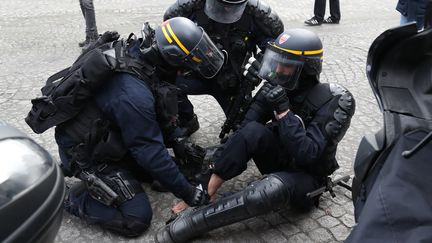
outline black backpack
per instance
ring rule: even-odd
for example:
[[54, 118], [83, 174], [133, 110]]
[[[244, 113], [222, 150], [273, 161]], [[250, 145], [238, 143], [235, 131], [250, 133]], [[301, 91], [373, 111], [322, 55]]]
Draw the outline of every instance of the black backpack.
[[[154, 73], [155, 68], [144, 61], [128, 55], [128, 47], [136, 41], [132, 33], [127, 40], [118, 40], [119, 36], [116, 32], [106, 32], [96, 43], [78, 57], [76, 61], [71, 66], [56, 73], [47, 79], [45, 86], [41, 88], [42, 96], [31, 100], [32, 107], [25, 120], [35, 133], [39, 134], [54, 126], [61, 124], [75, 117], [86, 105], [95, 92], [103, 85], [105, 81], [116, 72], [126, 72], [135, 75], [140, 79], [151, 83], [152, 91], [157, 88], [153, 87], [159, 83], [156, 79]], [[170, 96], [174, 96], [170, 92]]]

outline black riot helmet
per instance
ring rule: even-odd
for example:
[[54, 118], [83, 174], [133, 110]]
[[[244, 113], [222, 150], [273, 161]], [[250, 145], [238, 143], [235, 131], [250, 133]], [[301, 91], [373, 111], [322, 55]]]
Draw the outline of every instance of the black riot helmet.
[[314, 33], [308, 30], [302, 29], [288, 29], [278, 36], [274, 42], [269, 42], [265, 51], [261, 67], [259, 72], [259, 76], [275, 84], [279, 84], [289, 90], [294, 90], [299, 87], [299, 77], [315, 77], [316, 80], [322, 69], [323, 49], [322, 43], [319, 37]]
[[199, 73], [206, 78], [211, 78], [215, 76], [221, 68], [224, 62], [224, 57], [222, 53], [211, 40], [203, 29], [190, 20], [183, 17], [177, 17], [164, 21], [155, 31], [156, 41], [156, 45], [163, 59], [169, 64], [176, 67], [184, 67], [189, 68]]
[[233, 23], [239, 20], [243, 14], [247, 4], [248, 0], [206, 0], [205, 5], [204, 11], [207, 16], [213, 20], [220, 23], [228, 24]]

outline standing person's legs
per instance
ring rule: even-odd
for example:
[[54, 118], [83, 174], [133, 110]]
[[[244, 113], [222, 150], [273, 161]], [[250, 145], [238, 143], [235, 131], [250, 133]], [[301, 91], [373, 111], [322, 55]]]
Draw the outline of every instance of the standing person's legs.
[[82, 12], [84, 19], [85, 17], [85, 11], [83, 3], [83, 0], [79, 0], [80, 6], [80, 8]]
[[315, 26], [320, 25], [323, 23], [324, 19], [326, 3], [326, 0], [315, 0], [314, 7], [314, 16], [310, 19], [306, 20], [304, 23], [311, 26]]
[[80, 0], [80, 6], [83, 16], [85, 20], [86, 27], [85, 34], [86, 32], [86, 37], [84, 41], [80, 42], [79, 42], [78, 46], [83, 47], [90, 44], [98, 39], [98, 33], [96, 24], [95, 11], [93, 3], [93, 0]]
[[314, 15], [316, 19], [320, 22], [322, 22], [324, 19], [326, 4], [326, 0], [315, 0], [314, 7]]
[[340, 4], [339, 0], [330, 0], [329, 4], [330, 6], [330, 15], [334, 23], [335, 22], [339, 22], [341, 18], [340, 8]]
[[90, 38], [97, 39], [98, 35], [98, 33], [96, 25], [95, 11], [93, 3], [93, 0], [81, 0], [82, 7], [84, 14], [86, 25], [86, 36], [89, 36]]

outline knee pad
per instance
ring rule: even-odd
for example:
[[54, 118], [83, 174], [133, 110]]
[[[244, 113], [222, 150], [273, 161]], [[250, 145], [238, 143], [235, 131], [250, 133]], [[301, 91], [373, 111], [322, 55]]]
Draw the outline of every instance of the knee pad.
[[226, 197], [222, 198], [211, 204], [197, 209], [190, 209], [168, 225], [163, 227], [156, 233], [155, 240], [160, 243], [174, 243], [187, 242], [192, 238], [216, 228], [230, 224], [279, 209], [289, 204], [290, 198], [289, 186], [284, 184], [284, 181], [277, 175], [268, 175], [262, 179], [251, 184], [243, 190]]

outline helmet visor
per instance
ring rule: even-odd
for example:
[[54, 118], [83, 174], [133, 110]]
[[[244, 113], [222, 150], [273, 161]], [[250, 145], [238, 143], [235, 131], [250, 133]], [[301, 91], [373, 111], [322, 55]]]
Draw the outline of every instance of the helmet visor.
[[288, 56], [280, 53], [276, 52], [269, 48], [267, 48], [264, 55], [261, 67], [259, 71], [259, 76], [264, 79], [274, 84], [278, 84], [282, 86], [288, 90], [294, 90], [298, 85], [298, 80], [303, 67], [304, 62], [299, 60], [294, 60]]
[[234, 3], [225, 3], [221, 1], [217, 0], [207, 0], [205, 4], [205, 8], [204, 10], [207, 16], [217, 22], [227, 24], [234, 23], [240, 19], [246, 7], [247, 1], [237, 1], [238, 3], [232, 2]]
[[199, 72], [203, 77], [208, 78], [213, 78], [219, 71], [221, 69], [224, 62], [224, 57], [222, 53], [215, 45], [203, 30], [203, 36], [199, 42], [190, 53], [187, 57], [185, 62], [188, 67], [195, 71]]

